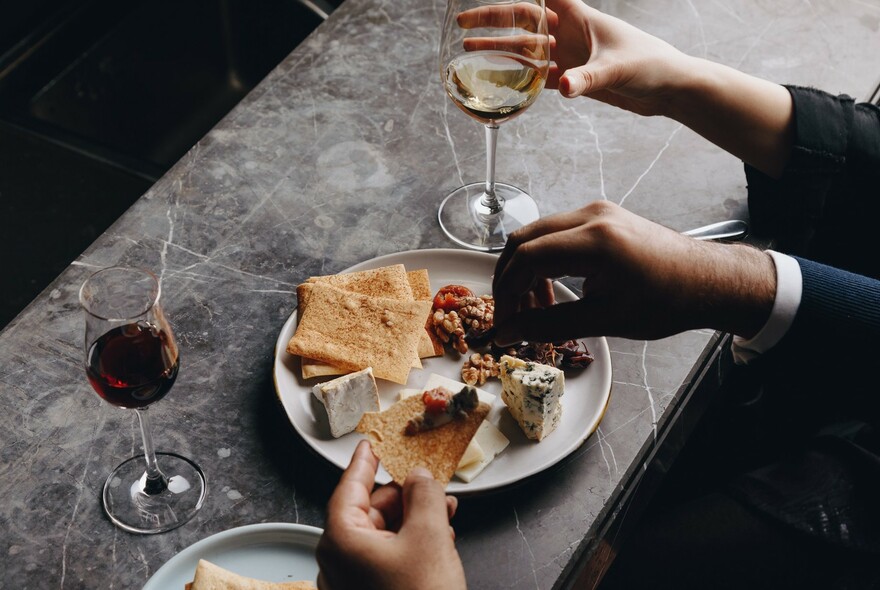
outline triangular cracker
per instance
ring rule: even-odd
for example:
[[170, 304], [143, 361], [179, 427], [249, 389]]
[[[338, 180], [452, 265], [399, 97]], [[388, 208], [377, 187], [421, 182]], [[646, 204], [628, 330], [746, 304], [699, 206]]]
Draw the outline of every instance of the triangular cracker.
[[367, 435], [370, 440], [373, 451], [395, 482], [402, 485], [407, 475], [416, 466], [426, 467], [445, 487], [453, 475], [470, 441], [490, 410], [490, 406], [482, 402], [464, 418], [458, 417], [447, 424], [412, 435], [406, 435], [404, 431], [408, 420], [424, 412], [425, 407], [421, 397], [417, 395], [399, 401], [383, 412], [365, 412], [356, 430]]

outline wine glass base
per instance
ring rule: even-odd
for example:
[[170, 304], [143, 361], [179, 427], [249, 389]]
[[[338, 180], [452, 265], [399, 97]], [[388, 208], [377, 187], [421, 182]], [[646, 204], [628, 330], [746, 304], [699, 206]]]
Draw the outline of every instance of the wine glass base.
[[106, 480], [103, 490], [103, 506], [108, 516], [117, 526], [132, 533], [153, 534], [164, 532], [180, 526], [190, 520], [202, 506], [207, 492], [206, 479], [200, 467], [192, 461], [177, 454], [158, 452], [156, 456], [159, 469], [167, 478], [168, 484], [164, 490], [157, 493], [148, 494], [145, 490], [147, 483], [145, 457], [141, 455], [130, 458], [118, 466]]
[[502, 209], [494, 213], [480, 203], [485, 192], [485, 183], [471, 183], [455, 190], [442, 201], [438, 213], [440, 225], [445, 234], [456, 243], [466, 248], [483, 251], [498, 251], [503, 249], [510, 233], [538, 219], [539, 215], [537, 204], [527, 193], [514, 186], [501, 183], [495, 183], [496, 196], [502, 204]]

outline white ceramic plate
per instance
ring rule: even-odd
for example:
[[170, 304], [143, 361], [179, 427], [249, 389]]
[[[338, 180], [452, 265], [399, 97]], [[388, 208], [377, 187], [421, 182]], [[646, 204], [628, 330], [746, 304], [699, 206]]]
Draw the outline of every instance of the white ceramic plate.
[[[511, 484], [550, 467], [577, 449], [598, 426], [609, 400], [611, 385], [611, 365], [609, 349], [605, 338], [588, 338], [583, 341], [594, 356], [594, 362], [585, 370], [566, 372], [566, 387], [562, 399], [563, 415], [557, 430], [539, 443], [527, 439], [509, 413], [500, 398], [500, 382], [495, 378], [480, 388], [497, 396], [488, 419], [501, 430], [510, 441], [510, 445], [469, 484], [453, 478], [447, 489], [448, 493], [467, 494], [490, 490]], [[312, 385], [333, 377], [322, 377], [306, 380], [302, 378], [299, 358], [286, 352], [286, 346], [295, 331], [297, 319], [295, 311], [284, 325], [277, 340], [275, 352], [274, 379], [279, 398], [294, 428], [314, 450], [340, 468], [345, 468], [361, 435], [352, 433], [336, 439], [331, 436], [324, 408], [311, 392]], [[342, 272], [357, 271], [402, 263], [408, 270], [427, 269], [434, 292], [449, 284], [462, 284], [478, 295], [491, 293], [491, 279], [497, 257], [492, 254], [451, 249], [431, 249], [404, 252], [380, 257], [358, 264]], [[464, 359], [448, 353], [442, 357], [423, 359], [423, 369], [412, 369], [406, 386], [378, 379], [381, 408], [385, 409], [396, 401], [399, 389], [421, 387], [432, 372], [460, 381], [460, 370]], [[556, 284], [556, 296], [559, 301], [574, 301], [577, 297], [566, 287]], [[376, 483], [388, 483], [391, 477], [380, 467]]]
[[315, 559], [315, 548], [322, 533], [322, 529], [310, 526], [286, 523], [259, 523], [235, 528], [215, 534], [195, 543], [178, 553], [167, 562], [148, 580], [143, 590], [183, 590], [185, 584], [192, 581], [199, 559], [205, 559], [219, 566], [244, 576], [275, 582], [306, 580], [316, 582], [319, 568]]

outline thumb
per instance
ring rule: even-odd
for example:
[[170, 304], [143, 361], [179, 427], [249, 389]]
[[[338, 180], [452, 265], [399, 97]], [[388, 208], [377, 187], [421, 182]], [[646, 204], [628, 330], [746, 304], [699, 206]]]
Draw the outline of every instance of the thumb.
[[449, 524], [447, 501], [443, 486], [433, 478], [430, 472], [423, 468], [417, 466], [409, 475], [405, 481], [402, 489], [403, 499], [403, 523], [400, 530], [401, 534], [407, 531], [429, 535], [448, 534]]
[[610, 67], [596, 62], [592, 62], [565, 71], [559, 79], [559, 92], [569, 99], [607, 89], [611, 85], [613, 77]]

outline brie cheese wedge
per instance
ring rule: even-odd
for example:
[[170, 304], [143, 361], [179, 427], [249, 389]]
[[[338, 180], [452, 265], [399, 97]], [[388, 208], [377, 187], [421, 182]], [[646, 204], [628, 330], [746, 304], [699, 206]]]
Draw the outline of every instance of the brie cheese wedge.
[[323, 404], [326, 409], [332, 436], [338, 438], [354, 430], [365, 412], [379, 412], [380, 408], [378, 390], [371, 366], [365, 369], [339, 377], [330, 381], [318, 384], [313, 387], [313, 393]]

